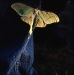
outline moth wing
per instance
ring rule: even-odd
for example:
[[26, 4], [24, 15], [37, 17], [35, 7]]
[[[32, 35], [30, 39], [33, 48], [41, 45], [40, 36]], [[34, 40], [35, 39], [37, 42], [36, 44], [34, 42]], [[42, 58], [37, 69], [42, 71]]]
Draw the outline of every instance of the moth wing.
[[15, 10], [20, 16], [25, 16], [26, 14], [33, 13], [34, 12], [34, 8], [33, 8], [22, 3], [15, 3], [11, 5], [11, 8]]
[[[34, 20], [34, 15], [32, 14], [28, 14], [26, 15], [21, 17], [22, 21], [25, 22], [31, 26], [33, 24]], [[41, 27], [41, 28], [46, 26], [46, 25], [43, 21], [39, 16], [40, 15], [37, 15], [35, 25], [36, 23], [36, 27]]]
[[59, 18], [56, 14], [52, 12], [40, 11], [39, 12], [39, 17], [40, 15], [41, 19], [43, 19], [43, 20], [46, 24], [50, 24], [54, 23], [59, 22]]
[[33, 23], [34, 15], [32, 14], [28, 14], [26, 15], [21, 17], [22, 21], [25, 22], [31, 26]]
[[43, 21], [39, 15], [37, 15], [36, 19], [37, 23], [36, 27], [41, 27], [41, 28], [46, 26], [46, 25]]

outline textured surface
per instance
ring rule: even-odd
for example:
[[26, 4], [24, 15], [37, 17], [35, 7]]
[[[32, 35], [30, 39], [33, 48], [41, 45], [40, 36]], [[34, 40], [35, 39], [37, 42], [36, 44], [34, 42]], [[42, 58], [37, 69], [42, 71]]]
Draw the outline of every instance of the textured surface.
[[[18, 1], [19, 2], [18, 0], [9, 1], [11, 0], [2, 1], [0, 0], [0, 21], [1, 19], [0, 24], [0, 75], [24, 75], [22, 74], [27, 75], [32, 75], [30, 74], [34, 75], [32, 74], [36, 75], [36, 73], [32, 66], [34, 59], [34, 54], [33, 39], [33, 34], [29, 40], [27, 40], [27, 35], [29, 28], [29, 26], [21, 21], [20, 17], [18, 17], [18, 16], [11, 8], [11, 4]], [[24, 0], [19, 0], [22, 2], [24, 3]]]

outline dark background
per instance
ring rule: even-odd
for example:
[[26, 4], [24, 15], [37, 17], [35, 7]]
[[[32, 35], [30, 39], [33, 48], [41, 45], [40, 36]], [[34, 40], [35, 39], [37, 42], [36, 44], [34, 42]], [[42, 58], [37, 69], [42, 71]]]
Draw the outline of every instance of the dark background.
[[[73, 36], [72, 38], [73, 34], [73, 11], [72, 13], [73, 8], [73, 4], [72, 0], [71, 3], [67, 5], [68, 0], [42, 0], [42, 5], [41, 9], [47, 11], [51, 11], [55, 13], [59, 16], [60, 20], [60, 22], [58, 23], [51, 24], [44, 28], [36, 28], [34, 31], [34, 44], [35, 56], [35, 60], [33, 65], [34, 67], [37, 71], [39, 75], [55, 75], [56, 72], [59, 75], [72, 75], [73, 73], [73, 69], [72, 71], [73, 67], [72, 68], [73, 64]], [[25, 23], [21, 21], [20, 17], [15, 11], [11, 9], [11, 4], [15, 3], [16, 2], [21, 2], [25, 4], [29, 5], [35, 8], [39, 6], [39, 0], [11, 0], [13, 1], [7, 0], [0, 0], [0, 50], [7, 49], [5, 48], [10, 47], [15, 44], [19, 46], [20, 48], [21, 46], [25, 36], [24, 34], [26, 34], [26, 36], [29, 30], [29, 25], [28, 25]]]

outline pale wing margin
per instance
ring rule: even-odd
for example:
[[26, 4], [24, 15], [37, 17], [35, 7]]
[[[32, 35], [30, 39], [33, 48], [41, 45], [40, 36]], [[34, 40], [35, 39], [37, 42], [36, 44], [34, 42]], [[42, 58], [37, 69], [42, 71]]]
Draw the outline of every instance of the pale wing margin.
[[41, 19], [43, 19], [43, 20], [46, 24], [50, 24], [59, 22], [59, 18], [56, 14], [52, 12], [40, 11], [39, 12], [39, 17], [40, 15]]

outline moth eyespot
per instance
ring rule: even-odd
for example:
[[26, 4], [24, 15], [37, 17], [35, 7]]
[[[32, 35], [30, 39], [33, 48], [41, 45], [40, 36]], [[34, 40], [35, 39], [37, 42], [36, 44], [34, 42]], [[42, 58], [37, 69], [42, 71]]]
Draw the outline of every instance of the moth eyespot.
[[31, 15], [30, 18], [32, 18]]
[[49, 13], [47, 12], [46, 12], [47, 14]]

